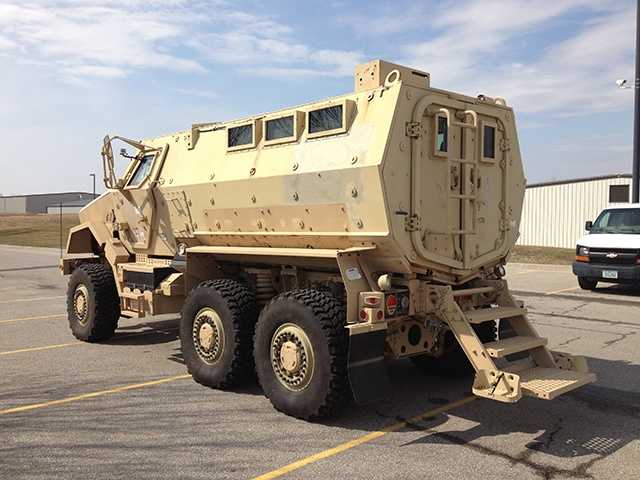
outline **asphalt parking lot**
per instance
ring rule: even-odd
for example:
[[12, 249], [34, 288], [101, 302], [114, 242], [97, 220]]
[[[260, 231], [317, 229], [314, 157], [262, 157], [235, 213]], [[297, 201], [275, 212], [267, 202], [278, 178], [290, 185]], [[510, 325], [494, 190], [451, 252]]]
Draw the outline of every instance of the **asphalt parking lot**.
[[533, 322], [554, 349], [587, 356], [599, 382], [550, 402], [526, 398], [515, 404], [505, 404], [469, 397], [471, 379], [444, 379], [424, 375], [404, 361], [390, 364], [396, 394], [386, 402], [366, 407], [351, 407], [338, 417], [318, 424], [300, 421], [276, 412], [254, 382], [234, 392], [213, 391], [190, 380], [181, 359], [175, 317], [122, 320], [116, 337], [102, 345], [77, 342], [67, 328], [65, 310], [65, 281], [57, 271], [58, 250], [0, 247], [0, 478], [279, 478], [459, 478], [544, 479], [585, 478], [640, 479], [640, 314], [640, 291], [604, 286], [595, 292], [580, 291], [568, 267], [512, 265], [507, 269], [511, 287], [529, 308]]

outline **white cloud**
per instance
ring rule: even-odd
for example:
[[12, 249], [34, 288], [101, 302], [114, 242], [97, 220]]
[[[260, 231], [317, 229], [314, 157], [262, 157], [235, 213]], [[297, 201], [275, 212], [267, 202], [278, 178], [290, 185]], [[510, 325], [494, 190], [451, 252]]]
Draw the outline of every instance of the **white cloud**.
[[120, 68], [95, 65], [81, 65], [67, 68], [63, 70], [66, 74], [72, 77], [82, 77], [87, 76], [91, 77], [114, 78], [122, 78], [126, 76], [126, 72]]
[[[568, 115], [624, 109], [628, 107], [627, 99], [615, 89], [614, 79], [629, 76], [633, 71], [634, 10], [632, 4], [601, 0], [540, 0], [536, 1], [514, 0], [470, 0], [454, 9], [449, 5], [431, 12], [436, 37], [425, 42], [404, 46], [405, 56], [404, 62], [430, 72], [435, 85], [471, 93], [484, 93], [497, 96], [505, 96], [520, 112], [553, 112], [559, 115]], [[539, 39], [547, 29], [559, 25], [565, 15], [575, 12], [597, 14], [598, 20], [585, 23], [575, 35], [541, 50], [532, 58], [513, 60], [522, 44], [516, 42], [516, 37], [522, 42], [525, 34], [535, 34]]]
[[360, 52], [343, 50], [315, 49], [307, 45], [295, 41], [289, 29], [269, 21], [258, 22], [252, 17], [248, 18], [249, 23], [241, 26], [235, 30], [203, 35], [193, 40], [192, 45], [213, 62], [235, 65], [246, 71], [251, 71], [263, 76], [278, 77], [305, 76], [351, 76], [355, 65], [364, 61], [364, 55]]
[[216, 92], [208, 90], [184, 89], [177, 89], [176, 92], [177, 93], [184, 96], [199, 97], [199, 98], [214, 99], [219, 98], [219, 94]]
[[210, 68], [211, 63], [233, 64], [244, 70], [248, 66], [265, 75], [280, 76], [315, 74], [336, 76], [351, 75], [353, 67], [363, 56], [358, 52], [316, 49], [295, 40], [293, 28], [270, 17], [241, 11], [237, 7], [218, 0], [105, 0], [82, 0], [18, 2], [14, 0], [0, 6], [0, 50], [13, 52], [15, 56], [49, 64], [65, 79], [75, 82], [82, 77], [123, 78], [133, 71], [143, 69], [161, 69], [185, 73], [202, 72]]
[[149, 9], [147, 3], [132, 1], [112, 1], [99, 4], [90, 0], [47, 3], [9, 3], [0, 5], [0, 34], [12, 41], [16, 56], [47, 62], [65, 76], [98, 76], [121, 79], [130, 70], [140, 68], [161, 68], [184, 72], [202, 72], [205, 68], [196, 61], [168, 53], [173, 42], [186, 35], [187, 31], [180, 15], [171, 14], [168, 8], [176, 3], [170, 0], [152, 2], [159, 7], [154, 10]]

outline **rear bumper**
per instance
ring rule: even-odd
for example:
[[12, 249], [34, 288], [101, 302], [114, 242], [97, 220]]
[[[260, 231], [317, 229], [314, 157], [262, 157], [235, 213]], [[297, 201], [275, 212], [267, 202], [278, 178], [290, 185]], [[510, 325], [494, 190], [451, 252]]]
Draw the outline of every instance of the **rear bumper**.
[[[581, 262], [573, 262], [573, 272], [576, 276], [594, 280], [615, 283], [629, 283], [640, 282], [640, 265], [611, 265], [593, 264]], [[605, 271], [618, 271], [618, 279], [603, 278], [603, 272]]]

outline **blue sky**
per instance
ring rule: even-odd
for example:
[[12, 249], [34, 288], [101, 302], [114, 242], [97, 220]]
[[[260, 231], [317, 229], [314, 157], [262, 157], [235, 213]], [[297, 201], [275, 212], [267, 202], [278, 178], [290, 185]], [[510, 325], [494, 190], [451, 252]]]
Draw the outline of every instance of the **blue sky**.
[[138, 138], [187, 129], [194, 122], [226, 120], [351, 91], [353, 66], [378, 57], [431, 72], [433, 86], [467, 93], [506, 97], [516, 111], [526, 172], [529, 182], [630, 171], [632, 152], [633, 91], [617, 89], [615, 79], [634, 77], [635, 0], [560, 0], [352, 1], [309, 1], [125, 0], [0, 0], [0, 194], [90, 189], [89, 172], [101, 173], [99, 147], [105, 132]]

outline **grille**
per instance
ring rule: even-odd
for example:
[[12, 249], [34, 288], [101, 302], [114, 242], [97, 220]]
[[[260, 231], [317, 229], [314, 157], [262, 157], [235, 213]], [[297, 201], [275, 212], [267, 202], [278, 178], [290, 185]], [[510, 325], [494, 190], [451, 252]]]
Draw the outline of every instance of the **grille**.
[[638, 250], [632, 249], [598, 249], [590, 248], [589, 253], [590, 263], [610, 265], [635, 265], [639, 254]]

